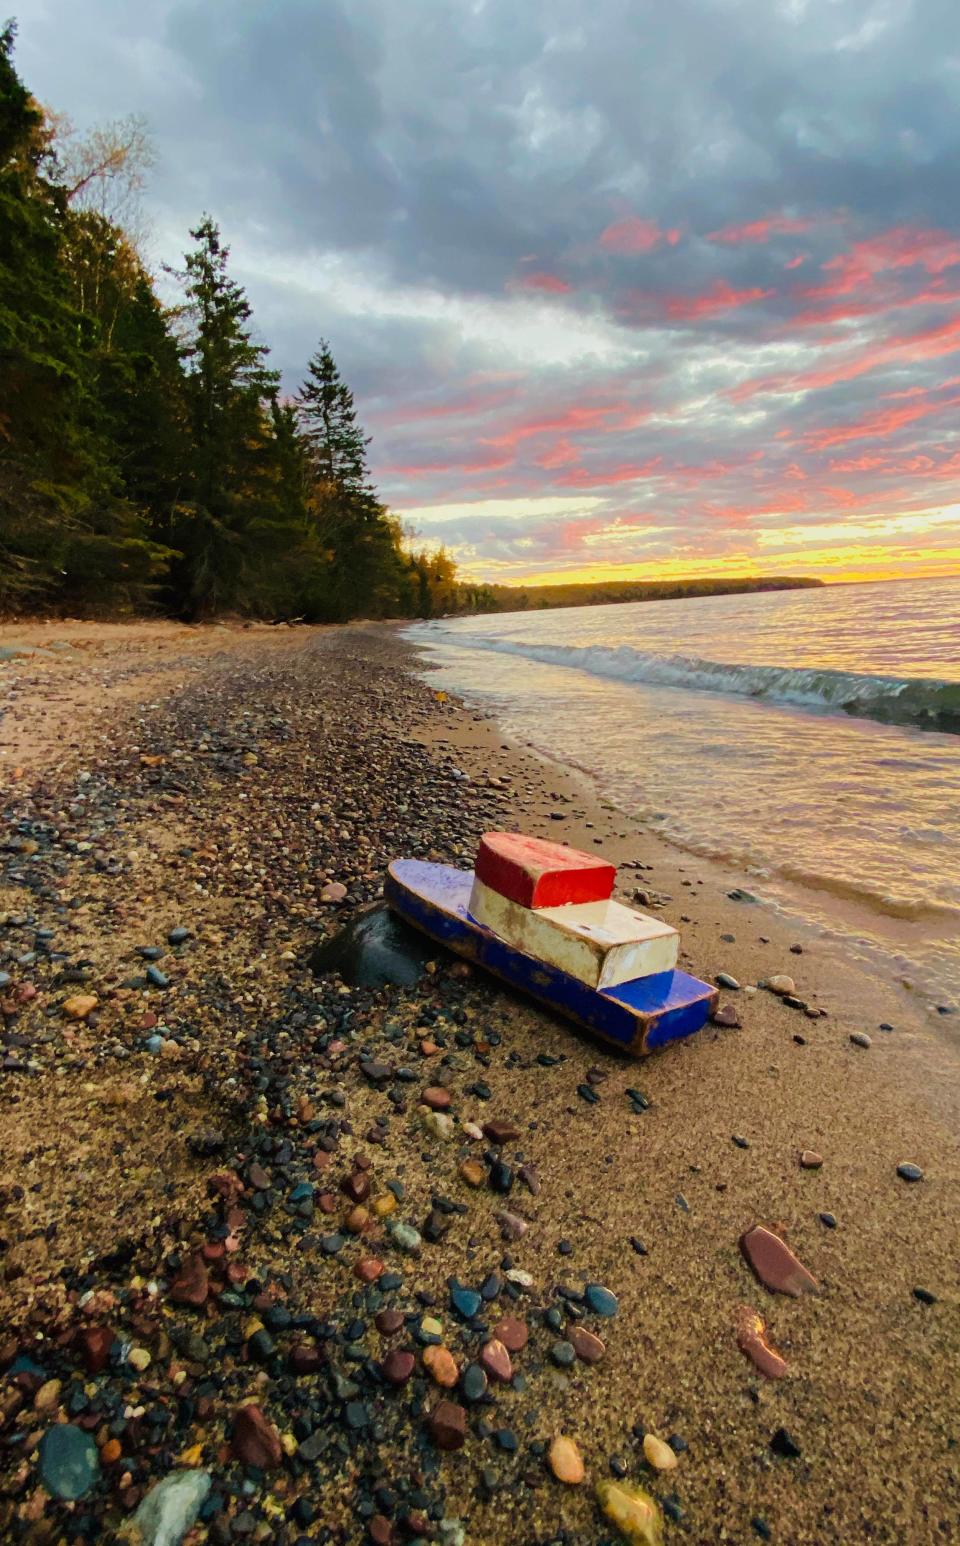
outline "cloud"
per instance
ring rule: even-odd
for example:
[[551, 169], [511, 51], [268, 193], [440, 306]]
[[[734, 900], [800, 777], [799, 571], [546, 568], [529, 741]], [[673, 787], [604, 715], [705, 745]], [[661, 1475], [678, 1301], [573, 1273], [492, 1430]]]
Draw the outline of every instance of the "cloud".
[[233, 0], [229, 7], [175, 0], [134, 8], [118, 0], [42, 0], [21, 16], [17, 61], [32, 90], [84, 126], [135, 111], [148, 116], [159, 154], [149, 196], [153, 260], [177, 263], [203, 210], [218, 220], [287, 391], [295, 389], [320, 335], [328, 337], [372, 436], [372, 466], [386, 500], [452, 544], [471, 574], [508, 577], [644, 566], [806, 564], [830, 574], [920, 563], [924, 541], [943, 563], [946, 526], [922, 515], [960, 479], [960, 422], [948, 393], [960, 344], [960, 209], [956, 201], [956, 1], [784, 0], [678, 0], [668, 8], [648, 0], [407, 0]]

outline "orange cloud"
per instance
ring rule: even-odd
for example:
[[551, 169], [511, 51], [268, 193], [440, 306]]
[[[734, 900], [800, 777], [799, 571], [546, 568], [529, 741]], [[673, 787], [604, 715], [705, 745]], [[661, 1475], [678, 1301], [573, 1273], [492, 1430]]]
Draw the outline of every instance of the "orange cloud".
[[555, 415], [523, 422], [497, 436], [484, 438], [482, 443], [490, 446], [515, 448], [520, 441], [547, 433], [561, 434], [592, 429], [605, 433], [637, 427], [648, 415], [623, 400], [602, 406], [574, 406], [561, 411]]
[[880, 438], [908, 424], [943, 411], [960, 403], [960, 398], [955, 397], [896, 409], [885, 409], [850, 424], [833, 427], [813, 429], [796, 438], [795, 442], [808, 448], [818, 450], [860, 439], [871, 439]]

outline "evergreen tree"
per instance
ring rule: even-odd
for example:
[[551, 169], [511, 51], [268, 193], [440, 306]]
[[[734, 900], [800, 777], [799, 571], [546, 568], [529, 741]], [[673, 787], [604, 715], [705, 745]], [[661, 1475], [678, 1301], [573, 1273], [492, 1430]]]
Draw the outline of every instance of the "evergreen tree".
[[100, 324], [76, 303], [65, 258], [68, 217], [65, 192], [47, 176], [50, 137], [41, 112], [20, 81], [12, 64], [13, 27], [0, 32], [0, 604], [10, 606], [33, 594], [53, 603], [142, 606], [151, 582], [163, 566], [163, 554], [148, 541], [141, 513], [124, 498], [112, 448], [101, 417], [95, 356]]
[[358, 424], [352, 393], [342, 379], [326, 341], [321, 339], [318, 349], [309, 362], [307, 378], [296, 398], [302, 434], [307, 443], [315, 478], [318, 483], [335, 487], [340, 494], [357, 498], [372, 493], [366, 459], [366, 448], [370, 441]]
[[278, 577], [286, 539], [301, 536], [276, 503], [277, 465], [271, 406], [280, 377], [264, 364], [268, 349], [253, 340], [250, 325], [251, 309], [242, 288], [228, 273], [229, 249], [223, 245], [217, 225], [207, 216], [191, 234], [197, 245], [187, 256], [183, 279], [194, 329], [183, 351], [187, 370], [186, 393], [192, 443], [190, 499], [180, 510], [173, 532], [174, 545], [184, 554], [173, 571], [185, 612], [197, 616], [223, 609], [268, 611], [278, 603]]

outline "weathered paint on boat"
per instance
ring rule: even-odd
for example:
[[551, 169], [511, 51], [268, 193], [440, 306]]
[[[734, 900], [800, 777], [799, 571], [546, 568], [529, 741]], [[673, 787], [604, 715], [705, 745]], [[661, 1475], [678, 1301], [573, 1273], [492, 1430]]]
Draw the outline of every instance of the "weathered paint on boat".
[[612, 896], [617, 870], [610, 862], [551, 841], [522, 834], [495, 831], [485, 833], [481, 838], [475, 863], [475, 875], [488, 887], [526, 908], [539, 908], [607, 900]]
[[609, 988], [642, 976], [674, 970], [678, 959], [679, 934], [664, 921], [612, 900], [535, 909], [521, 906], [489, 888], [476, 876], [470, 893], [469, 916], [524, 953], [551, 964], [593, 988]]
[[395, 860], [390, 864], [385, 885], [385, 900], [396, 913], [443, 945], [626, 1052], [639, 1057], [699, 1031], [717, 1004], [717, 990], [677, 969], [652, 975], [597, 992], [566, 973], [515, 948], [470, 918], [469, 902], [474, 872], [416, 860]]

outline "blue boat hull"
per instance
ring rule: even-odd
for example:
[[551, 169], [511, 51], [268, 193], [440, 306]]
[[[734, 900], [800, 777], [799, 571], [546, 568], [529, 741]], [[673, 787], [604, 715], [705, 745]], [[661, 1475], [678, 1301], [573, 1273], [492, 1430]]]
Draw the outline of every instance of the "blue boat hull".
[[406, 921], [441, 944], [631, 1055], [642, 1056], [699, 1031], [717, 1005], [717, 990], [679, 970], [655, 974], [600, 991], [591, 988], [561, 970], [522, 953], [473, 920], [468, 911], [473, 872], [416, 860], [395, 860], [389, 866], [384, 896], [391, 909]]

